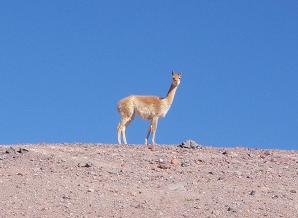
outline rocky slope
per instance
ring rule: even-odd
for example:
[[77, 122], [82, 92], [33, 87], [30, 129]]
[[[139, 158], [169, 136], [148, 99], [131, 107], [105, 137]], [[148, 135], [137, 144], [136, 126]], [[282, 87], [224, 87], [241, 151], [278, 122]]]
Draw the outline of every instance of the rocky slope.
[[161, 146], [152, 151], [141, 145], [68, 144], [38, 144], [28, 145], [0, 146], [0, 217], [172, 217], [298, 217], [298, 151], [264, 150], [241, 148], [220, 148], [204, 147], [197, 149], [180, 148], [174, 145]]

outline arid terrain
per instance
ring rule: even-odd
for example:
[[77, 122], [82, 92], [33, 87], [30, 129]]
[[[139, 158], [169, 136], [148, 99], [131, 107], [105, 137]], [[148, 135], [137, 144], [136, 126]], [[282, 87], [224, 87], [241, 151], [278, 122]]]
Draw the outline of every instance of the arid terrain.
[[204, 146], [196, 149], [181, 148], [176, 145], [164, 145], [151, 150], [143, 145], [70, 144], [36, 144], [26, 145], [0, 146], [0, 217], [129, 217], [221, 217], [298, 217], [298, 151], [269, 150], [240, 148], [220, 148]]

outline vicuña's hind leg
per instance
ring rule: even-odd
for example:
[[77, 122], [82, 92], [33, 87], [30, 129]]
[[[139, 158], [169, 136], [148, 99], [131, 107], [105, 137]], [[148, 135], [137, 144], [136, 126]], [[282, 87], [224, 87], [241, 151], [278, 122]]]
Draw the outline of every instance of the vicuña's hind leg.
[[130, 118], [129, 117], [125, 124], [123, 130], [122, 128], [122, 133], [124, 144], [127, 144], [126, 135], [126, 128], [133, 120], [135, 116], [133, 113]]
[[125, 133], [125, 125], [128, 121], [128, 119], [126, 118], [122, 118], [119, 124], [118, 125], [118, 144], [121, 144], [121, 137], [123, 140], [124, 144], [127, 144]]
[[124, 144], [127, 144], [126, 135], [126, 128], [134, 118], [133, 114], [132, 116], [128, 117], [122, 118], [118, 126], [118, 143], [121, 144], [121, 134], [122, 136], [122, 137]]

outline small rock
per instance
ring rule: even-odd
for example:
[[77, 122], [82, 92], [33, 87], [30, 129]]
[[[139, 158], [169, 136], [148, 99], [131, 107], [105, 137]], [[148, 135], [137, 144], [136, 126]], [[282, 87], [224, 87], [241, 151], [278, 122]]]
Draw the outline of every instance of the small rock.
[[160, 163], [157, 167], [161, 169], [170, 169], [170, 165], [169, 165], [165, 163]]
[[204, 160], [200, 159], [199, 159], [195, 162], [198, 164], [204, 163]]
[[251, 158], [255, 157], [253, 156], [256, 156], [251, 153], [246, 154]]
[[236, 212], [236, 210], [230, 207], [228, 207], [227, 211], [234, 212]]
[[179, 147], [184, 148], [191, 149], [202, 148], [202, 146], [201, 146], [196, 142], [193, 140], [187, 140], [183, 142], [179, 145]]
[[297, 193], [296, 190], [290, 190], [290, 193]]
[[183, 167], [189, 167], [190, 165], [190, 163], [188, 162], [182, 162], [181, 165]]
[[112, 174], [116, 174], [123, 173], [123, 170], [118, 168], [113, 168], [109, 170], [108, 169], [108, 173]]
[[15, 155], [16, 151], [15, 148], [11, 147], [7, 148], [9, 149], [6, 149], [5, 153], [9, 154], [14, 153]]
[[71, 198], [69, 196], [63, 195], [62, 198], [65, 199], [70, 200]]
[[87, 173], [94, 176], [97, 176], [97, 173], [93, 171]]
[[265, 156], [269, 156], [273, 154], [269, 151], [265, 151], [263, 153]]
[[18, 153], [23, 154], [28, 152], [30, 151], [24, 148], [19, 148], [17, 151]]
[[230, 152], [230, 153], [229, 157], [230, 156], [233, 158], [235, 158], [239, 156], [237, 152]]
[[225, 151], [221, 153], [224, 155], [227, 155], [228, 153], [229, 152]]
[[89, 188], [88, 191], [89, 192], [93, 193], [94, 191], [95, 193], [95, 190], [91, 188]]
[[80, 163], [79, 162], [78, 167], [84, 167], [88, 168], [92, 166], [94, 164], [90, 163], [86, 163], [82, 164]]
[[23, 174], [19, 172], [17, 173], [16, 174], [16, 175], [23, 176]]
[[164, 160], [160, 158], [161, 159], [159, 159], [154, 162], [159, 164], [160, 162], [162, 164], [166, 162]]
[[176, 160], [175, 158], [171, 160], [171, 164], [176, 165], [174, 166], [181, 165], [181, 161], [177, 159]]
[[265, 158], [272, 155], [270, 151], [265, 151], [263, 152], [258, 156], [262, 159], [266, 159]]
[[138, 209], [141, 208], [141, 204], [139, 203], [135, 203], [137, 204], [131, 204], [131, 206]]
[[254, 196], [256, 192], [257, 191], [252, 190], [249, 194], [249, 195]]
[[186, 191], [186, 187], [185, 186], [187, 185], [186, 182], [181, 182], [173, 184], [172, 184], [168, 186], [168, 189], [172, 191]]
[[4, 158], [0, 156], [0, 160], [4, 160]]

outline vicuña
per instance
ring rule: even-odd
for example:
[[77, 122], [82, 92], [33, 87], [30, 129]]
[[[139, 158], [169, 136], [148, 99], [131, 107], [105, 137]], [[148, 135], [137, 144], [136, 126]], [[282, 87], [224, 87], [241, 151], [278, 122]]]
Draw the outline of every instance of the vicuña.
[[172, 74], [172, 82], [169, 90], [166, 97], [163, 98], [155, 96], [140, 96], [132, 95], [125, 98], [119, 101], [117, 107], [121, 117], [120, 121], [117, 128], [118, 134], [118, 143], [121, 144], [121, 135], [123, 140], [124, 144], [127, 144], [126, 136], [125, 132], [127, 127], [135, 117], [137, 114], [144, 119], [149, 120], [150, 124], [147, 135], [145, 139], [145, 144], [148, 145], [148, 140], [151, 133], [152, 133], [152, 146], [155, 145], [155, 137], [158, 121], [160, 117], [165, 117], [171, 106], [173, 102], [175, 95], [177, 89], [180, 83], [182, 75], [173, 71]]

